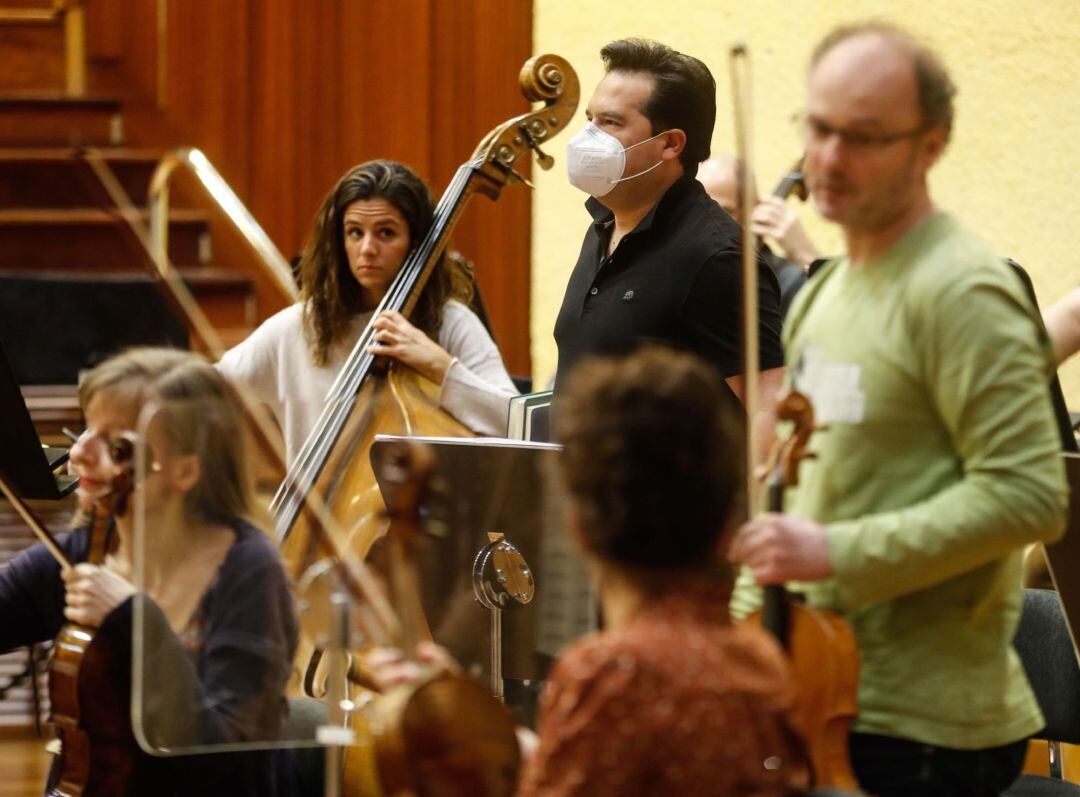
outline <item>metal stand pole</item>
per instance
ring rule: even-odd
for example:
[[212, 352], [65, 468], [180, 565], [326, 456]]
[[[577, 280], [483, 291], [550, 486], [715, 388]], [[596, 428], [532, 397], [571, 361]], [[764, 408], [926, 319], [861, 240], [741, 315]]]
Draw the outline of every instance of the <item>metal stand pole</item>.
[[332, 594], [330, 600], [331, 605], [330, 620], [331, 624], [329, 645], [326, 652], [328, 665], [327, 694], [328, 716], [327, 724], [317, 730], [317, 741], [326, 747], [325, 797], [343, 797], [343, 747], [353, 744], [355, 735], [353, 729], [348, 726], [347, 712], [346, 673], [349, 646], [350, 608], [349, 597], [339, 584]]
[[491, 606], [490, 613], [491, 669], [491, 692], [501, 702], [505, 703], [502, 661], [502, 630], [501, 626], [502, 610]]

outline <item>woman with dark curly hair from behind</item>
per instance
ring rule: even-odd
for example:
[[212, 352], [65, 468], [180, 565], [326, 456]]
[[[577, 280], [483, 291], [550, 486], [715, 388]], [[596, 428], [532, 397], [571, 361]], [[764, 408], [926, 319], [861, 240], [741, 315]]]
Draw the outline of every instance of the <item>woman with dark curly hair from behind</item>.
[[[730, 622], [728, 606], [732, 578], [723, 560], [739, 491], [742, 433], [716, 370], [695, 356], [651, 346], [624, 358], [584, 360], [564, 385], [555, 419], [556, 438], [564, 445], [560, 469], [568, 494], [568, 525], [589, 562], [600, 596], [604, 629], [569, 646], [552, 669], [541, 701], [537, 744], [525, 767], [518, 797], [670, 795], [775, 796], [797, 794], [806, 788], [809, 775], [802, 744], [791, 721], [793, 690], [782, 654], [775, 642], [757, 627]], [[417, 668], [395, 651], [383, 649], [368, 655], [368, 662], [384, 688], [416, 677]], [[422, 659], [435, 663], [447, 654], [429, 644], [418, 650]]]
[[[250, 337], [223, 355], [219, 367], [227, 377], [250, 388], [259, 400], [269, 405], [284, 431], [288, 461], [292, 460], [315, 425], [331, 385], [410, 252], [422, 241], [433, 221], [435, 203], [425, 184], [408, 166], [392, 161], [375, 159], [348, 170], [323, 201], [300, 261], [301, 301], [269, 318]], [[439, 386], [440, 406], [476, 433], [504, 435], [509, 398], [517, 393], [491, 336], [468, 306], [474, 286], [444, 258], [435, 268], [410, 319], [396, 312], [385, 312], [373, 321], [377, 332], [371, 352], [401, 362]]]

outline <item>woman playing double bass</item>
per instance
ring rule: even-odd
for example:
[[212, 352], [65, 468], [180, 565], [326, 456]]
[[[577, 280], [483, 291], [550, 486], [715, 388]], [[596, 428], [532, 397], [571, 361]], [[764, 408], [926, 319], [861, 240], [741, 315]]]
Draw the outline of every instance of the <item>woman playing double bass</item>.
[[[149, 465], [142, 485], [146, 523], [141, 627], [146, 644], [137, 652], [148, 671], [168, 673], [145, 684], [142, 713], [133, 720], [130, 708], [133, 623], [135, 519], [131, 506], [117, 510], [105, 561], [89, 564], [90, 529], [84, 526], [58, 536], [59, 546], [73, 567], [64, 571], [42, 543], [29, 547], [0, 572], [0, 651], [54, 638], [67, 620], [94, 631], [94, 645], [116, 645], [114, 672], [91, 671], [100, 681], [87, 683], [85, 667], [78, 684], [83, 720], [90, 723], [85, 698], [116, 695], [109, 713], [120, 720], [117, 736], [89, 732], [86, 796], [287, 794], [288, 761], [282, 752], [266, 751], [160, 759], [137, 749], [132, 722], [144, 743], [159, 748], [280, 739], [287, 708], [283, 693], [297, 639], [297, 623], [286, 575], [273, 544], [245, 519], [250, 507], [241, 413], [224, 379], [198, 356], [178, 351], [142, 349], [120, 355], [100, 364], [82, 381], [80, 397], [88, 427], [70, 451], [72, 468], [79, 477], [79, 504], [87, 510], [114, 498], [115, 477], [122, 468], [117, 440], [136, 428], [141, 409], [150, 402], [159, 407], [145, 433]], [[105, 749], [126, 746], [123, 781], [103, 788], [95, 778], [115, 775], [118, 765]], [[79, 750], [65, 738], [65, 748], [53, 767], [52, 782]]]
[[[408, 255], [432, 225], [435, 206], [427, 186], [407, 166], [389, 160], [375, 160], [350, 169], [326, 197], [318, 213], [300, 263], [301, 301], [268, 319], [249, 338], [226, 353], [218, 365], [226, 376], [251, 388], [259, 399], [269, 405], [284, 429], [288, 461], [292, 462], [320, 416], [328, 390]], [[469, 428], [483, 434], [504, 434], [509, 397], [516, 393], [495, 344], [475, 314], [467, 306], [473, 287], [444, 257], [423, 290], [411, 321], [395, 311], [385, 313], [375, 320], [376, 332], [372, 353], [399, 361], [440, 387], [439, 405]]]

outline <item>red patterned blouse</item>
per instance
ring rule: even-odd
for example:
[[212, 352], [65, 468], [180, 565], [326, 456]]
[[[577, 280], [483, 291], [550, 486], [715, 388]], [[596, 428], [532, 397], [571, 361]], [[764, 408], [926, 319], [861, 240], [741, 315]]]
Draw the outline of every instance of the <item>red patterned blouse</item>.
[[523, 773], [519, 797], [670, 795], [778, 796], [805, 791], [809, 775], [802, 746], [789, 718], [794, 695], [779, 646], [757, 628], [728, 621], [729, 588], [716, 587], [673, 590], [633, 617], [623, 629], [598, 632], [569, 647], [554, 667], [540, 706], [539, 747]]

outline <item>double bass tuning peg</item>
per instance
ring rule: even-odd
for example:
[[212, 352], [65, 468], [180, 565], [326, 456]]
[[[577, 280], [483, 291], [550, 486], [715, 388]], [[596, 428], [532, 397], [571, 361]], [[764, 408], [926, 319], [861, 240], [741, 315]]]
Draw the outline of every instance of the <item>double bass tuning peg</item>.
[[[524, 141], [536, 154], [540, 167], [545, 170], [550, 170], [555, 162], [553, 157], [543, 152], [540, 147], [536, 137], [530, 129], [527, 123], [523, 122], [517, 127]], [[523, 178], [524, 182], [529, 183]]]

